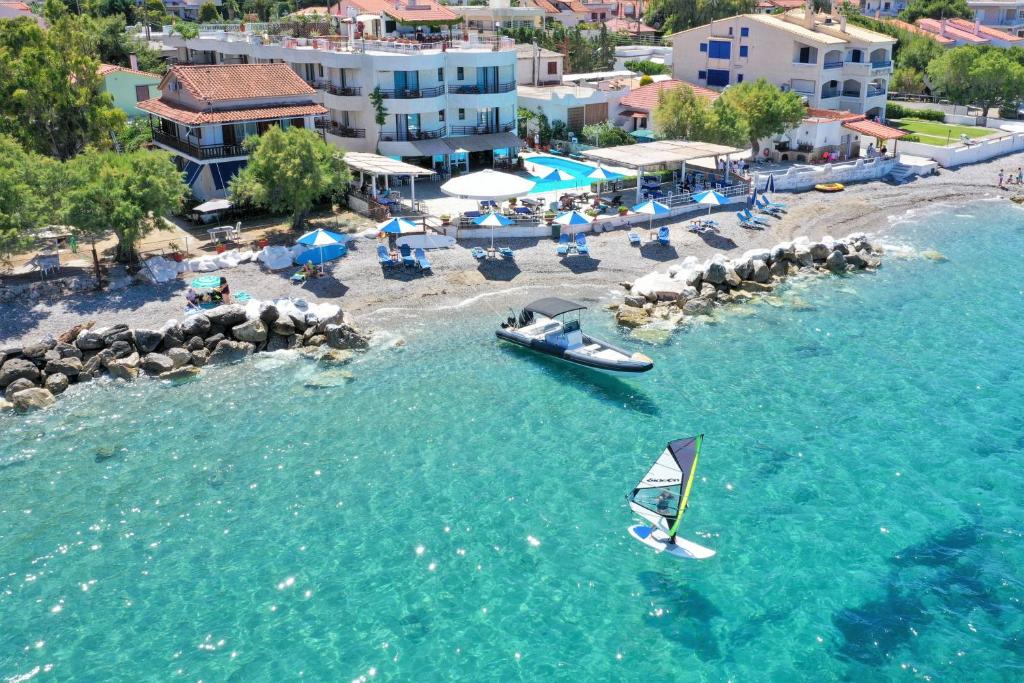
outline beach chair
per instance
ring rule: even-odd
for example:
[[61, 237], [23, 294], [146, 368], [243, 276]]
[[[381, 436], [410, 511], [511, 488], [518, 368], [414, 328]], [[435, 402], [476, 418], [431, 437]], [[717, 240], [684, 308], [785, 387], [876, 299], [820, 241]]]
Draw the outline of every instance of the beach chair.
[[399, 245], [403, 266], [410, 267], [416, 265], [416, 261], [412, 254], [412, 249], [407, 244]]
[[586, 235], [583, 233], [577, 233], [575, 239], [576, 244], [577, 248], [577, 252], [582, 255], [589, 255], [589, 247], [586, 240]]
[[764, 202], [759, 199], [755, 199], [754, 204], [758, 211], [775, 217], [779, 217], [783, 210], [778, 207], [772, 206]]
[[761, 229], [765, 226], [759, 223], [755, 223], [747, 219], [744, 212], [736, 212], [736, 215], [739, 220], [740, 227], [752, 229]]
[[786, 210], [787, 206], [785, 203], [776, 202], [771, 199], [767, 194], [762, 193], [760, 196], [764, 203], [771, 206], [784, 210]]
[[658, 242], [662, 245], [670, 245], [670, 232], [668, 226], [661, 226], [658, 230]]
[[565, 234], [561, 234], [559, 238], [559, 242], [557, 247], [556, 252], [558, 256], [566, 256], [568, 253], [570, 244], [569, 235]]
[[749, 209], [744, 209], [742, 212], [744, 219], [750, 222], [763, 226], [767, 226], [770, 222], [765, 219], [754, 216]]
[[378, 245], [377, 249], [378, 259], [381, 266], [389, 267], [397, 264], [395, 262], [391, 257], [390, 253], [385, 245]]
[[479, 247], [472, 247], [471, 253], [474, 258], [478, 260], [482, 260], [486, 258], [486, 252], [483, 248]]
[[533, 214], [533, 209], [529, 207], [523, 206], [518, 206], [513, 208], [516, 215], [525, 215], [527, 216]]
[[425, 253], [424, 249], [418, 247], [414, 252], [415, 259], [422, 271], [431, 271], [432, 267], [430, 262]]
[[702, 218], [698, 222], [702, 229], [713, 231], [718, 231], [720, 228], [720, 224], [716, 220], [708, 218]]
[[508, 247], [499, 247], [499, 253], [503, 259], [514, 260], [514, 254], [512, 249]]
[[627, 234], [629, 242], [632, 246], [641, 246], [641, 239], [640, 235], [636, 232], [631, 230]]

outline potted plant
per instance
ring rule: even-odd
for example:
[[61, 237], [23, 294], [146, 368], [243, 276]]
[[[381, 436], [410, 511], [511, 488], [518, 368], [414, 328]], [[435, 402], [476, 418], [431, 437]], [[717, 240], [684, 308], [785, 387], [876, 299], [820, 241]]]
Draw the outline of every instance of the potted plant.
[[442, 225], [446, 226], [450, 225], [451, 217], [449, 214], [441, 214], [440, 218]]
[[587, 215], [593, 218], [597, 217], [599, 213], [596, 208], [589, 208], [585, 211], [586, 215]]
[[515, 207], [517, 203], [517, 199], [516, 197], [512, 197], [508, 200], [510, 207]]
[[544, 213], [544, 219], [547, 225], [552, 225], [555, 217], [555, 213], [549, 210]]
[[619, 216], [624, 216], [628, 213], [628, 209], [629, 208], [624, 205], [622, 205], [618, 207], [618, 212]]
[[176, 241], [172, 241], [168, 243], [168, 247], [171, 251], [171, 257], [174, 261], [179, 262], [183, 261], [185, 255], [181, 252], [180, 245]]
[[267, 247], [269, 244], [269, 240], [265, 237], [258, 239], [257, 244], [258, 248], [262, 249]]
[[222, 243], [218, 243], [216, 246], [216, 252], [217, 254], [221, 254], [225, 252], [226, 250], [226, 246]]

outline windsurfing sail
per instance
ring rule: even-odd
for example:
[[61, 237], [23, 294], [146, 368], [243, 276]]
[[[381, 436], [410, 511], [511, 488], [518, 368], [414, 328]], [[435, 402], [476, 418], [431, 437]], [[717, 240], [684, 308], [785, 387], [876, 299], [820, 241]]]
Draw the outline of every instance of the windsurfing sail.
[[669, 442], [657, 460], [627, 498], [633, 511], [670, 535], [675, 533], [685, 512], [700, 452], [703, 435]]

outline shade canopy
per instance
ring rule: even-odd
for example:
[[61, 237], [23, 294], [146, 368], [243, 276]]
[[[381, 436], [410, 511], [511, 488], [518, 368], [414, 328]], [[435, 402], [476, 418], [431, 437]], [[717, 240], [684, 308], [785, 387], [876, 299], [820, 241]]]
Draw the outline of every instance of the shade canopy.
[[658, 216], [668, 214], [670, 211], [669, 207], [659, 202], [652, 200], [635, 205], [632, 207], [632, 211], [643, 214], [648, 214], [652, 216]]
[[706, 157], [724, 156], [742, 153], [744, 150], [738, 148], [708, 143], [679, 140], [658, 140], [640, 145], [629, 145], [585, 150], [581, 151], [582, 156], [596, 162], [628, 168], [652, 167], [661, 164], [678, 164]]
[[450, 196], [474, 200], [489, 199], [498, 200], [521, 196], [529, 193], [534, 187], [534, 182], [516, 175], [486, 169], [481, 171], [460, 176], [452, 179], [443, 184], [440, 188], [443, 193]]
[[709, 190], [693, 195], [693, 198], [697, 203], [712, 206], [729, 204], [729, 199], [725, 196], [713, 190]]
[[376, 154], [356, 152], [345, 152], [345, 162], [351, 169], [374, 175], [407, 175], [414, 176], [433, 175], [435, 171]]
[[655, 133], [648, 129], [638, 129], [630, 132], [630, 134], [633, 137], [640, 140], [655, 140]]
[[226, 210], [231, 208], [233, 205], [231, 201], [227, 199], [214, 199], [205, 202], [194, 207], [191, 211], [198, 213], [206, 213]]
[[480, 226], [491, 227], [497, 227], [506, 226], [512, 224], [512, 220], [494, 212], [492, 212], [478, 217], [473, 220], [473, 223]]
[[561, 225], [571, 226], [578, 225], [585, 225], [593, 222], [594, 218], [575, 210], [560, 214], [553, 221]]
[[298, 243], [306, 246], [319, 247], [339, 244], [345, 242], [345, 236], [322, 229], [318, 229], [303, 235], [297, 240]]
[[546, 175], [542, 177], [542, 180], [549, 181], [558, 181], [575, 180], [576, 177], [561, 169], [556, 168]]
[[398, 235], [423, 232], [422, 228], [407, 220], [400, 217], [395, 217], [381, 223], [377, 227], [379, 232]]
[[540, 314], [550, 318], [570, 312], [587, 309], [584, 305], [567, 300], [555, 297], [550, 297], [537, 300], [527, 305], [523, 310]]
[[314, 265], [322, 265], [327, 262], [334, 260], [346, 255], [347, 251], [347, 246], [343, 244], [334, 244], [307, 250], [296, 256], [294, 260], [297, 265], [303, 265], [307, 263]]
[[774, 176], [772, 173], [768, 173], [768, 178], [766, 182], [765, 191], [768, 192], [775, 192], [775, 185]]

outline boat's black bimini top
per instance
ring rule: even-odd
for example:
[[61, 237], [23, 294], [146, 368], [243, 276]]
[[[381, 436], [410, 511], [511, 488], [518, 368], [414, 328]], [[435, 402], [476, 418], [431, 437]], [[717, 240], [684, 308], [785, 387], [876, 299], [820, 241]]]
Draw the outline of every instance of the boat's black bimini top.
[[546, 317], [551, 318], [570, 312], [581, 310], [585, 310], [586, 306], [560, 298], [554, 297], [550, 297], [537, 300], [525, 306], [524, 310], [534, 313], [538, 313]]

